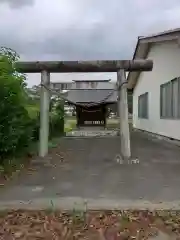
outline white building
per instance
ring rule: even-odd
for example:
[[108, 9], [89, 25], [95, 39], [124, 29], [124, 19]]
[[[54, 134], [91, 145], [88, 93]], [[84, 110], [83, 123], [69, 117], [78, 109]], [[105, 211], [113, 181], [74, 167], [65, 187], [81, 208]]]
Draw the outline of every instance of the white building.
[[153, 35], [146, 37], [139, 37], [137, 43], [133, 59], [149, 59], [153, 60], [153, 68], [152, 72], [140, 72], [142, 73], [131, 72], [128, 76], [128, 87], [133, 90], [133, 126], [138, 129], [164, 136], [173, 139], [180, 140], [180, 28]]
[[114, 84], [116, 83], [111, 82], [111, 79], [107, 79], [109, 80], [73, 80], [70, 82], [52, 82], [50, 83], [50, 87], [51, 89], [63, 91], [64, 90], [85, 89], [111, 89], [113, 87], [114, 89]]

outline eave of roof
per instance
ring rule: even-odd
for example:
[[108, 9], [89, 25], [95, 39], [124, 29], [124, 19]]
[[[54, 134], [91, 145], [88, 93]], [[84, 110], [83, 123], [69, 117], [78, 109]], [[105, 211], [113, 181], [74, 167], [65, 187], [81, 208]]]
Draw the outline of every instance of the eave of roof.
[[112, 79], [108, 79], [104, 80], [71, 80], [74, 82], [110, 82], [111, 80]]
[[[180, 41], [180, 28], [175, 28], [177, 29], [173, 29], [155, 34], [150, 35], [146, 36], [139, 36], [137, 42], [133, 56], [133, 60], [136, 59], [146, 59], [149, 52], [150, 48], [153, 43], [169, 41], [175, 40], [179, 45]], [[134, 89], [135, 86], [137, 82], [140, 72], [129, 72], [127, 79], [128, 83], [128, 89]]]
[[77, 90], [71, 90], [67, 92], [64, 96], [66, 97], [66, 100], [73, 104], [82, 103], [96, 103], [101, 102], [103, 101], [105, 103], [115, 103], [117, 100], [117, 92], [113, 89], [84, 89], [83, 91], [81, 90], [75, 89]]

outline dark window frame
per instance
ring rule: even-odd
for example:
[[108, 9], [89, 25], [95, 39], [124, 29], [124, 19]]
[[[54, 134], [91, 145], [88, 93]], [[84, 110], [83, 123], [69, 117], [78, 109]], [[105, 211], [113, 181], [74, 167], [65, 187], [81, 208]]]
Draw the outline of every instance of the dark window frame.
[[176, 120], [180, 119], [180, 77], [177, 77], [165, 83], [160, 85], [160, 118], [163, 119], [169, 119]]
[[147, 92], [144, 93], [138, 96], [138, 118], [143, 119], [148, 119], [149, 117], [149, 93]]

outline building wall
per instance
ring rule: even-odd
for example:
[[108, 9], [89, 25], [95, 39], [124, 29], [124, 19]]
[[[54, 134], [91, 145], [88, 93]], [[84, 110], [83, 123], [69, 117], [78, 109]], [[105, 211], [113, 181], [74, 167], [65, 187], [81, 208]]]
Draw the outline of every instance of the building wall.
[[55, 89], [62, 90], [68, 90], [72, 88], [72, 84], [74, 83], [71, 82], [51, 82], [50, 84], [50, 88], [53, 89], [54, 89], [57, 90]]
[[115, 87], [115, 83], [108, 82], [102, 81], [89, 81], [83, 82], [85, 81], [80, 82], [82, 81], [76, 81], [78, 82], [73, 82], [72, 84], [72, 88], [70, 89], [113, 89]]
[[115, 87], [115, 83], [111, 82], [99, 81], [85, 81], [87, 82], [82, 81], [78, 81], [76, 82], [51, 82], [50, 84], [50, 88], [53, 89], [65, 90], [78, 89], [113, 89]]
[[[154, 66], [152, 72], [142, 72], [140, 75], [137, 83], [133, 93], [133, 126], [136, 128], [148, 131], [154, 133], [162, 135], [168, 137], [180, 140], [180, 120], [168, 119], [160, 119], [160, 85], [169, 81], [176, 77], [180, 76], [180, 48], [177, 43], [173, 42], [162, 43], [154, 44], [149, 51], [148, 58], [154, 60]], [[149, 94], [149, 119], [138, 119], [138, 96], [146, 92], [150, 93]]]

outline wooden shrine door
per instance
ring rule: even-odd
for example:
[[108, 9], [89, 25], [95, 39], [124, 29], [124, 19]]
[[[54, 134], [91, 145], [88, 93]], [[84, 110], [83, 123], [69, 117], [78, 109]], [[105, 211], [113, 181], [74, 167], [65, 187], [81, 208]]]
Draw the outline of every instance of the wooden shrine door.
[[105, 126], [106, 124], [106, 106], [104, 105], [97, 105], [99, 106], [89, 107], [84, 107], [78, 106], [76, 107], [77, 117], [77, 125], [80, 126]]

